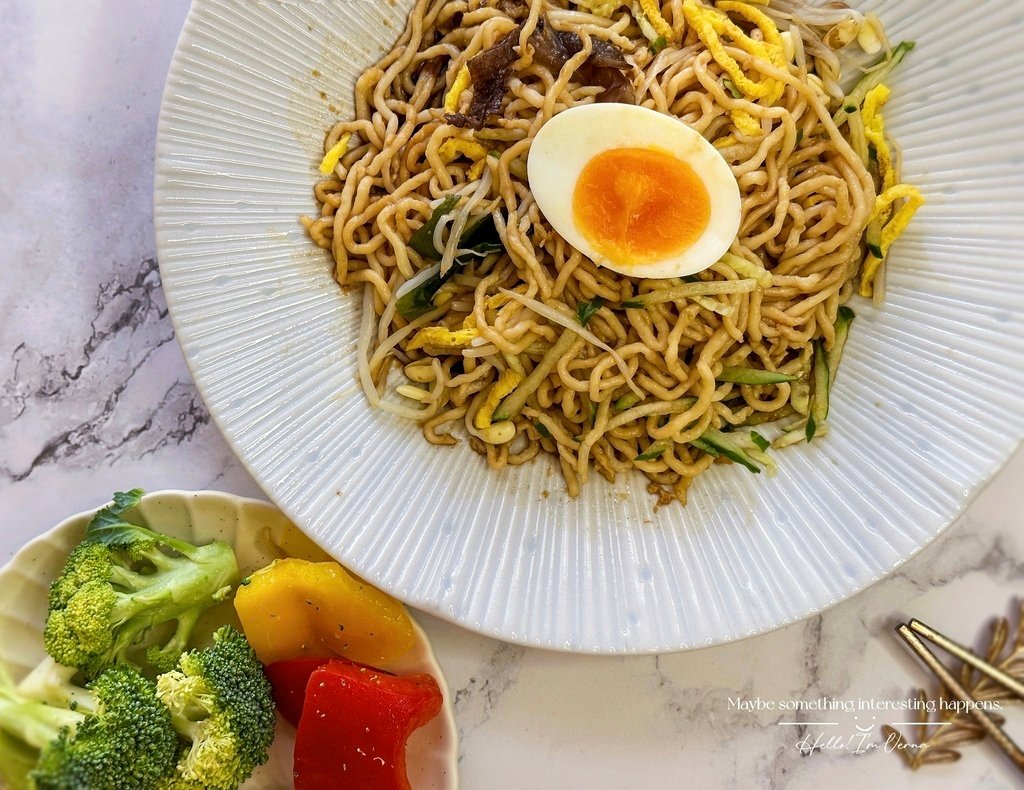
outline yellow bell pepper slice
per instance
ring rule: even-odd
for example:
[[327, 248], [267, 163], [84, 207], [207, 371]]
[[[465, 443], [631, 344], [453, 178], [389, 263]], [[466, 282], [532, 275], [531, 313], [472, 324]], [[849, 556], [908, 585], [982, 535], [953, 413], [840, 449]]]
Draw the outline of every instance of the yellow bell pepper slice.
[[341, 657], [379, 667], [391, 664], [411, 649], [415, 639], [412, 623], [402, 604], [354, 575], [335, 562], [317, 562], [289, 558], [276, 561], [249, 576], [237, 589], [235, 607], [245, 634], [263, 664], [301, 657]]

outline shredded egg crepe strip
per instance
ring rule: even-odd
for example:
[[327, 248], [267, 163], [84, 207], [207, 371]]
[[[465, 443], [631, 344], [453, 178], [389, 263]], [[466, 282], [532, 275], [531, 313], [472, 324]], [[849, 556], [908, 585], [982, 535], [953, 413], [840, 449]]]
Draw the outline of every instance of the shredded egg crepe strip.
[[471, 75], [468, 65], [464, 64], [457, 74], [452, 86], [444, 99], [444, 109], [448, 112], [455, 112], [459, 106], [459, 101], [464, 91], [468, 88], [471, 83]]
[[345, 133], [326, 153], [319, 167], [320, 172], [324, 175], [329, 175], [334, 172], [340, 160], [347, 152], [351, 137], [351, 133]]
[[[732, 83], [740, 93], [752, 99], [764, 99], [771, 106], [781, 98], [784, 88], [780, 81], [766, 76], [756, 80], [749, 77], [738, 62], [726, 52], [722, 37], [729, 37], [731, 45], [743, 50], [752, 56], [780, 68], [785, 66], [784, 47], [780, 32], [772, 20], [759, 9], [747, 3], [734, 0], [719, 0], [716, 7], [705, 6], [697, 0], [684, 0], [683, 11], [685, 18], [711, 53], [714, 59], [730, 77]], [[756, 136], [761, 134], [761, 125], [747, 110], [732, 110], [731, 116], [739, 133], [748, 136]], [[761, 34], [763, 40], [756, 40], [747, 35], [726, 13], [731, 11], [752, 24]]]

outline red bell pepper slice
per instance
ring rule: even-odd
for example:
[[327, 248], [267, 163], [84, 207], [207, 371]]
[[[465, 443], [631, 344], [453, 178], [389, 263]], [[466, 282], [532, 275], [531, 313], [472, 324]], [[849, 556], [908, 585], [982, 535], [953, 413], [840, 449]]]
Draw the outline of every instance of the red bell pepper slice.
[[442, 705], [442, 693], [430, 675], [395, 676], [379, 670], [345, 661], [332, 660], [310, 673], [296, 740], [294, 770], [295, 790], [411, 790], [406, 768], [406, 744], [411, 733], [438, 715]]
[[327, 663], [329, 658], [298, 658], [274, 663], [265, 667], [265, 672], [272, 686], [274, 699], [278, 710], [284, 719], [297, 729], [301, 718], [307, 688], [310, 677], [314, 671]]

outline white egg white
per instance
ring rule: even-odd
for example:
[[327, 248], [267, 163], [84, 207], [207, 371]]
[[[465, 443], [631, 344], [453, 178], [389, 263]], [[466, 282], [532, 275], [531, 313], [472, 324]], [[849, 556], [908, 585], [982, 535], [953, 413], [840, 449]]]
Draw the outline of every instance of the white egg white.
[[[609, 103], [577, 106], [556, 115], [542, 127], [531, 144], [528, 161], [528, 179], [533, 196], [548, 222], [570, 244], [599, 265], [628, 276], [640, 278], [662, 278], [681, 277], [702, 271], [720, 259], [735, 239], [739, 228], [741, 208], [738, 184], [729, 166], [716, 149], [696, 131], [678, 119], [650, 109], [631, 105]], [[672, 153], [690, 166], [704, 184], [710, 200], [710, 217], [707, 227], [695, 243], [683, 251], [656, 261], [637, 263], [609, 259], [590, 244], [574, 220], [573, 197], [575, 186], [584, 168], [596, 156], [606, 151], [625, 147], [636, 148], [655, 148]]]

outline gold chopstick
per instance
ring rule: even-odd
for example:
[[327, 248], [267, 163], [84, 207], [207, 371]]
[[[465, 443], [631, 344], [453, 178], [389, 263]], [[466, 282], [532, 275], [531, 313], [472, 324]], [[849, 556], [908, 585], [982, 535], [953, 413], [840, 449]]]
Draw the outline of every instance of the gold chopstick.
[[[939, 679], [945, 687], [967, 706], [967, 711], [1009, 758], [1020, 771], [1024, 772], [1024, 753], [996, 722], [979, 706], [977, 702], [946, 667], [922, 641], [922, 636], [933, 642], [1019, 696], [1024, 689], [1017, 681], [956, 643], [917, 620], [912, 620], [910, 624], [901, 624], [897, 629], [898, 634]], [[1005, 683], [1003, 679], [1009, 679], [1010, 683]]]
[[911, 619], [908, 624], [911, 629], [922, 637], [932, 642], [964, 663], [971, 666], [998, 684], [1010, 691], [1020, 699], [1024, 699], [1024, 684], [999, 668], [985, 661], [963, 646], [916, 619]]

